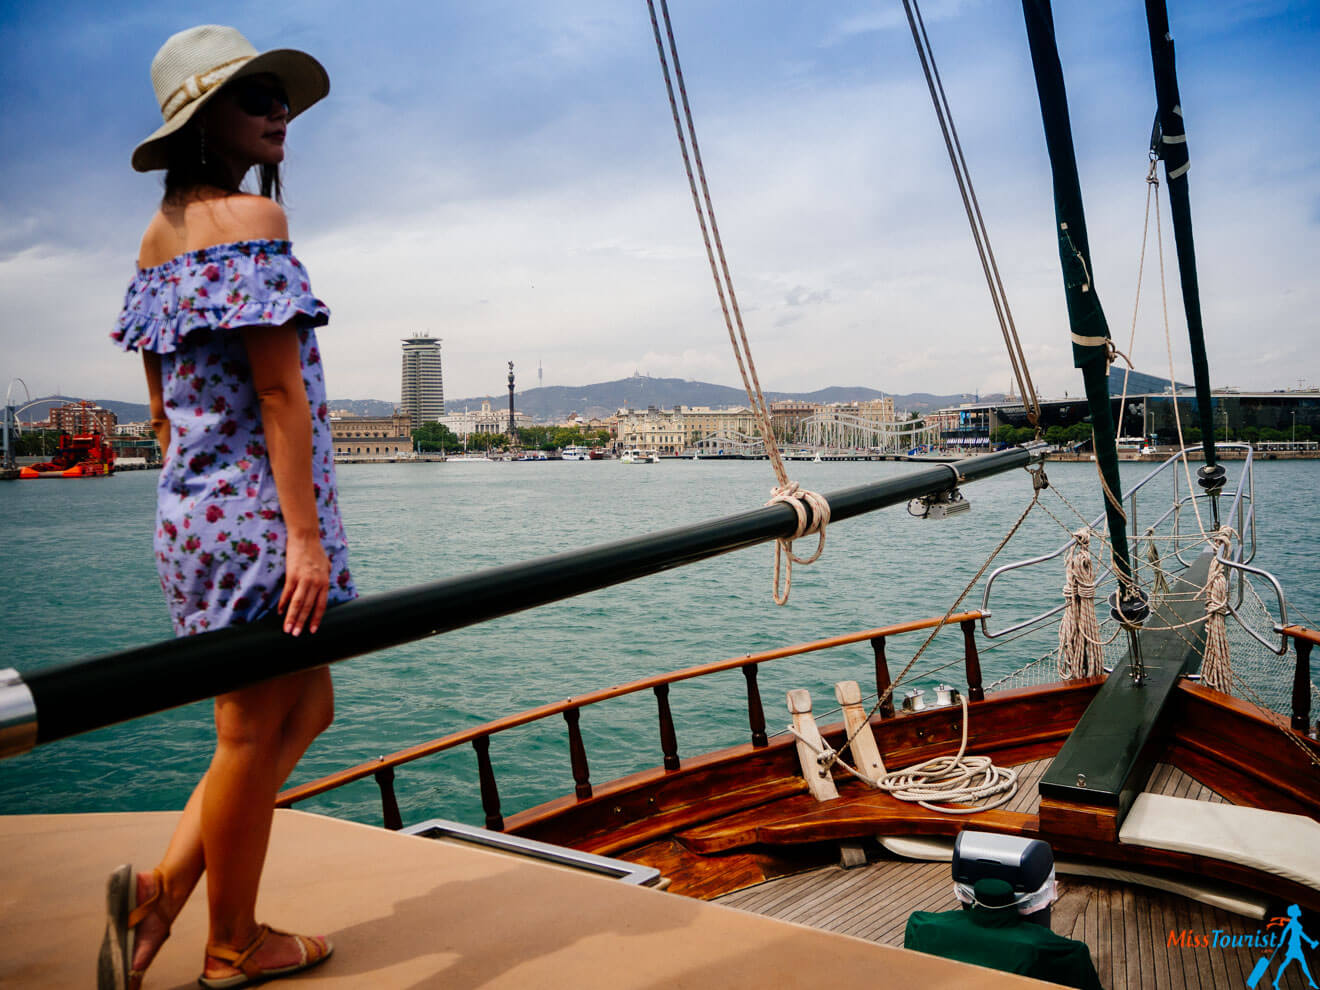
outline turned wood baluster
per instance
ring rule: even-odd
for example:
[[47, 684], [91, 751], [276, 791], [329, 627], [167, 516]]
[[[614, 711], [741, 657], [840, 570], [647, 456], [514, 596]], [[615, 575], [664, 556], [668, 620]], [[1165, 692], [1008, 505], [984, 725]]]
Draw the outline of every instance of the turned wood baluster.
[[1310, 705], [1311, 691], [1310, 656], [1313, 645], [1310, 641], [1295, 637], [1294, 644], [1297, 655], [1292, 696], [1292, 709], [1291, 728], [1304, 733], [1310, 731]]
[[485, 813], [486, 828], [496, 831], [502, 831], [504, 827], [496, 781], [489, 755], [490, 739], [484, 735], [474, 738], [472, 742], [477, 758], [482, 806]]
[[759, 665], [753, 663], [744, 665], [741, 669], [746, 680], [747, 690], [749, 724], [752, 735], [752, 744], [754, 748], [760, 748], [768, 746], [768, 738], [766, 732], [766, 723], [757, 680]]
[[968, 697], [969, 701], [975, 702], [984, 700], [983, 678], [981, 670], [978, 651], [975, 639], [975, 620], [969, 619], [961, 622], [965, 648], [965, 663], [968, 688]]
[[576, 707], [564, 710], [563, 715], [568, 727], [570, 756], [576, 796], [580, 799], [591, 798], [593, 791], [590, 783], [588, 763], [579, 725], [580, 711]]
[[888, 668], [885, 647], [885, 637], [877, 636], [870, 640], [875, 656], [875, 665], [877, 692], [879, 697], [884, 697], [879, 709], [879, 717], [884, 718], [893, 718], [895, 713], [892, 694], [885, 698], [886, 693], [891, 687], [891, 680]]
[[374, 776], [381, 794], [383, 817], [383, 826], [389, 830], [398, 830], [402, 829], [401, 815], [394, 790], [395, 772], [393, 766], [386, 766], [375, 771]]
[[677, 740], [668, 698], [669, 688], [668, 683], [654, 686], [654, 691], [658, 704], [660, 735], [663, 757], [663, 765], [666, 770], [676, 770], [681, 766], [677, 750]]

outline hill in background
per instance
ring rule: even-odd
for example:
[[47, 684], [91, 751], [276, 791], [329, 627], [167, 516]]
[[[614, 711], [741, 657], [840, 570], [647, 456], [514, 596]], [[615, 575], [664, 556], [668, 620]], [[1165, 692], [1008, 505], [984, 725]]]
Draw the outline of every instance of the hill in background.
[[[516, 407], [537, 422], [561, 421], [574, 412], [586, 418], [605, 418], [621, 408], [671, 408], [676, 405], [719, 407], [748, 404], [743, 390], [733, 387], [673, 378], [654, 378], [637, 375], [622, 380], [579, 386], [555, 386], [535, 388], [515, 393]], [[867, 401], [888, 394], [872, 388], [833, 386], [811, 392], [766, 392], [768, 400], [790, 399], [820, 403]], [[971, 400], [973, 396], [967, 393], [942, 395], [920, 392], [892, 395], [896, 410], [922, 414]], [[389, 416], [397, 404], [380, 399], [331, 399], [328, 403], [331, 410], [344, 410], [356, 416]], [[114, 412], [120, 422], [141, 422], [149, 419], [148, 404], [96, 398], [95, 403]], [[1169, 379], [1133, 371], [1128, 374], [1128, 393], [1134, 395], [1166, 392]], [[507, 408], [507, 392], [496, 395], [446, 400], [446, 410], [453, 413], [468, 408], [477, 409], [487, 397], [495, 408]], [[75, 400], [72, 396], [46, 396], [23, 414], [27, 421], [45, 419], [50, 408]], [[1124, 370], [1116, 366], [1110, 370], [1110, 392], [1116, 396], [1122, 393]], [[1002, 394], [980, 395], [980, 401], [1002, 400]], [[1179, 389], [1191, 387], [1179, 382]]]
[[[515, 392], [516, 407], [537, 421], [560, 421], [575, 412], [586, 418], [602, 418], [613, 414], [620, 408], [646, 409], [650, 406], [666, 409], [679, 405], [713, 407], [747, 405], [745, 393], [740, 388], [673, 378], [658, 378], [636, 375], [625, 379], [582, 386], [550, 386]], [[769, 401], [790, 399], [822, 403], [862, 401], [880, 398], [888, 394], [869, 387], [844, 387], [834, 386], [810, 392], [765, 392]], [[892, 395], [896, 409], [923, 412], [967, 400], [970, 396], [956, 395], [940, 396], [927, 393]], [[507, 393], [495, 395], [446, 400], [446, 409], [451, 412], [479, 408], [482, 401], [488, 397], [495, 408], [507, 408]]]

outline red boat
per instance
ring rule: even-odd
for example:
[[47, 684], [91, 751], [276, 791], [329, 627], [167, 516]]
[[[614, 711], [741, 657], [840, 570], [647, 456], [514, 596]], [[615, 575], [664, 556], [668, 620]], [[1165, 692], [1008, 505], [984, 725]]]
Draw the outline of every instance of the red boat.
[[113, 448], [100, 432], [94, 432], [89, 434], [71, 435], [67, 433], [61, 433], [58, 447], [51, 461], [25, 466], [20, 473], [20, 478], [26, 480], [42, 478], [75, 478], [109, 476], [112, 472], [115, 456]]

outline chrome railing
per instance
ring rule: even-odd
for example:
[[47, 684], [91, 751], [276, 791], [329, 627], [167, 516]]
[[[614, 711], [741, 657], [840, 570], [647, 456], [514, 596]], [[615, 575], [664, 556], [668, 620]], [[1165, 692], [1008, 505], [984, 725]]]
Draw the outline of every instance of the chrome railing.
[[[1230, 595], [1228, 607], [1235, 620], [1256, 640], [1279, 656], [1286, 653], [1287, 645], [1281, 631], [1287, 623], [1287, 605], [1282, 586], [1272, 574], [1249, 565], [1258, 552], [1255, 514], [1254, 453], [1250, 445], [1243, 443], [1216, 444], [1216, 450], [1243, 450], [1245, 454], [1235, 491], [1218, 493], [1221, 507], [1225, 498], [1231, 498], [1226, 511], [1220, 515], [1220, 522], [1231, 520], [1238, 535], [1228, 554], [1217, 553], [1217, 560], [1239, 576], [1235, 595]], [[1196, 514], [1198, 499], [1209, 505], [1210, 494], [1193, 490], [1181, 494], [1179, 484], [1180, 470], [1186, 453], [1185, 449], [1173, 454], [1149, 472], [1122, 495], [1131, 529], [1133, 574], [1140, 581], [1140, 563], [1136, 549], [1140, 539], [1147, 538], [1172, 520], [1170, 533], [1174, 556], [1184, 569], [1192, 564], [1182, 556], [1187, 546], [1205, 543], [1201, 530], [1206, 521], [1199, 517], [1195, 534], [1183, 535], [1182, 515], [1189, 505]], [[1001, 566], [991, 573], [985, 584], [981, 609], [981, 632], [990, 640], [1044, 624], [1065, 609], [1062, 603], [1029, 618], [997, 630], [990, 630], [987, 618], [992, 615], [991, 594], [997, 579], [1010, 572], [1036, 566], [1061, 557], [1077, 542], [1074, 536], [1052, 552]], [[1277, 646], [1264, 639], [1243, 620], [1239, 612], [1244, 599], [1247, 573], [1267, 579], [1277, 596], [1280, 620], [1272, 630], [1281, 635], [1281, 644]], [[1138, 519], [1138, 495], [1167, 471], [1172, 471], [1172, 496], [1170, 505], [1142, 531]], [[1097, 586], [1116, 579], [1112, 566], [1101, 562], [1097, 580]], [[1102, 511], [1089, 526], [1100, 532], [1106, 518]]]

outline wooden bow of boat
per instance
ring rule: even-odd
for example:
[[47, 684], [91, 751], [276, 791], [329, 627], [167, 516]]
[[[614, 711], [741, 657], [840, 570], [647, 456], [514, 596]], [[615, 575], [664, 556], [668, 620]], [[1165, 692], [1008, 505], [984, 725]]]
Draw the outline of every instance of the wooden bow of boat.
[[[970, 703], [967, 750], [1028, 771], [1015, 801], [1003, 809], [953, 817], [899, 801], [835, 770], [839, 799], [820, 803], [807, 793], [792, 735], [768, 735], [755, 673], [760, 663], [866, 640], [875, 648], [878, 691], [890, 684], [884, 644], [892, 637], [941, 625], [940, 618], [893, 625], [686, 669], [550, 704], [438, 739], [287, 791], [279, 799], [284, 807], [371, 774], [381, 786], [387, 825], [399, 826], [392, 774], [405, 763], [470, 742], [476, 750], [479, 782], [489, 828], [658, 867], [679, 893], [707, 899], [838, 858], [838, 844], [892, 836], [952, 836], [966, 826], [1047, 840], [1060, 855], [1135, 869], [1212, 878], [1320, 910], [1320, 889], [1225, 859], [1119, 842], [1084, 801], [1042, 809], [1036, 786], [1106, 682], [1104, 677], [984, 693], [974, 632], [978, 612], [950, 616], [963, 633]], [[1307, 734], [1281, 725], [1279, 716], [1181, 677], [1170, 685], [1167, 704], [1142, 745], [1140, 791], [1158, 768], [1177, 773], [1171, 791], [1182, 797], [1199, 782], [1220, 799], [1240, 805], [1320, 819], [1320, 795], [1314, 787], [1320, 748]], [[491, 735], [553, 715], [564, 716], [576, 793], [504, 817], [489, 751]], [[660, 761], [656, 767], [605, 783], [591, 782], [577, 714], [584, 707], [645, 690], [655, 692], [659, 715]], [[681, 759], [668, 701], [670, 685], [735, 669], [744, 673], [752, 740], [714, 752]], [[957, 751], [962, 733], [962, 709], [949, 707], [897, 715], [886, 706], [869, 721], [886, 766], [900, 768]], [[1291, 626], [1286, 632], [1297, 645], [1297, 681], [1308, 686], [1292, 719], [1309, 725], [1309, 649], [1320, 633]], [[845, 746], [845, 725], [823, 725], [824, 740], [834, 748]]]

